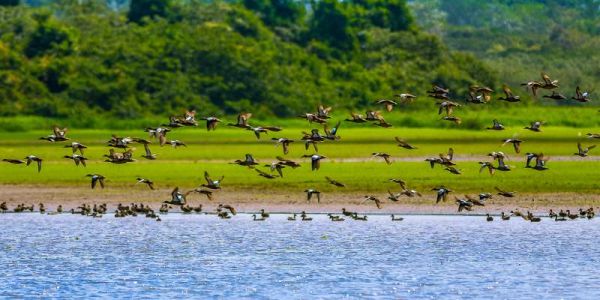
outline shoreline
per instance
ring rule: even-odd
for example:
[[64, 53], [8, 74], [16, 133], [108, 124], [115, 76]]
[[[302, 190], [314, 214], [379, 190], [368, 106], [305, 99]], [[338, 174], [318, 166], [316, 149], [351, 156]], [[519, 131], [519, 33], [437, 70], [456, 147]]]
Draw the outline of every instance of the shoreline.
[[[404, 215], [411, 214], [434, 215], [440, 214], [457, 215], [499, 214], [503, 211], [507, 213], [516, 209], [546, 214], [549, 209], [578, 211], [579, 207], [586, 209], [590, 207], [600, 211], [600, 193], [591, 194], [573, 193], [522, 193], [514, 198], [506, 198], [496, 195], [483, 206], [474, 206], [472, 212], [457, 212], [457, 206], [454, 202], [454, 196], [463, 197], [463, 194], [450, 194], [446, 202], [435, 203], [435, 196], [433, 192], [425, 194], [421, 197], [408, 198], [404, 196], [398, 203], [387, 200], [387, 193], [373, 194], [382, 200], [382, 208], [378, 209], [372, 202], [362, 203], [364, 194], [360, 192], [331, 192], [323, 195], [321, 203], [306, 203], [305, 194], [276, 192], [260, 190], [229, 190], [216, 192], [215, 199], [211, 201], [202, 195], [188, 195], [188, 205], [195, 206], [202, 204], [204, 212], [213, 212], [220, 203], [233, 205], [240, 213], [245, 212], [251, 213], [264, 209], [272, 213], [297, 213], [303, 211], [314, 214], [319, 213], [340, 213], [342, 208], [364, 214], [395, 214]], [[53, 211], [60, 204], [65, 212], [84, 203], [92, 205], [106, 203], [110, 212], [119, 204], [128, 205], [132, 203], [149, 205], [156, 211], [164, 201], [170, 199], [170, 189], [142, 190], [132, 193], [130, 188], [114, 188], [103, 190], [93, 190], [81, 187], [61, 187], [21, 185], [0, 185], [0, 202], [6, 202], [10, 211], [18, 204], [35, 205], [36, 211], [39, 203], [43, 203], [47, 211]], [[180, 211], [175, 206], [173, 211]]]

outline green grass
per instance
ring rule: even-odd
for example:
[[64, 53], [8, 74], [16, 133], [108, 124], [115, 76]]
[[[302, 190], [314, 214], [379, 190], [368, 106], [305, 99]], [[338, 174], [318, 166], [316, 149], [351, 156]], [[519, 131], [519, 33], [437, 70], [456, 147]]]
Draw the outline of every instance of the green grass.
[[[388, 188], [394, 189], [395, 185], [388, 182], [388, 178], [403, 178], [413, 187], [424, 193], [440, 183], [462, 192], [492, 191], [494, 186], [521, 192], [568, 192], [597, 193], [600, 189], [598, 170], [600, 162], [573, 157], [573, 161], [548, 161], [549, 171], [540, 172], [525, 168], [521, 161], [509, 161], [516, 169], [509, 172], [499, 172], [494, 176], [478, 172], [477, 160], [488, 160], [485, 153], [501, 150], [507, 152], [511, 158], [517, 157], [510, 146], [501, 147], [501, 139], [516, 133], [524, 140], [522, 152], [541, 151], [551, 156], [571, 156], [576, 149], [577, 140], [589, 144], [594, 142], [577, 134], [589, 131], [562, 127], [549, 127], [539, 134], [519, 129], [501, 132], [437, 129], [371, 128], [346, 124], [340, 131], [342, 140], [320, 144], [320, 153], [329, 157], [322, 162], [322, 170], [311, 172], [309, 159], [300, 159], [301, 155], [309, 153], [300, 143], [293, 145], [287, 157], [304, 163], [299, 169], [284, 169], [284, 178], [269, 180], [257, 175], [255, 171], [227, 163], [242, 158], [245, 153], [252, 153], [262, 163], [268, 163], [283, 152], [268, 139], [257, 141], [250, 131], [221, 127], [212, 133], [200, 128], [187, 128], [175, 130], [168, 137], [186, 141], [190, 147], [177, 149], [155, 145], [151, 147], [160, 157], [151, 162], [140, 157], [144, 148], [138, 146], [136, 152], [137, 162], [119, 165], [103, 162], [102, 155], [108, 152], [105, 142], [113, 131], [117, 135], [146, 137], [144, 131], [74, 130], [69, 133], [69, 137], [90, 146], [85, 155], [91, 159], [87, 168], [75, 166], [72, 161], [61, 157], [72, 152], [61, 143], [53, 143], [36, 139], [48, 131], [37, 131], [21, 133], [0, 133], [0, 158], [21, 158], [31, 153], [45, 159], [42, 173], [37, 173], [35, 166], [0, 164], [0, 184], [36, 184], [62, 186], [89, 185], [86, 173], [99, 173], [105, 175], [109, 186], [125, 188], [134, 184], [136, 175], [149, 178], [162, 187], [180, 186], [188, 190], [202, 183], [205, 169], [215, 176], [225, 175], [224, 187], [243, 191], [244, 189], [300, 192], [310, 186], [324, 191], [385, 192]], [[471, 160], [457, 163], [463, 175], [452, 175], [438, 166], [432, 170], [422, 158], [446, 151], [449, 145], [455, 148], [456, 155], [472, 155]], [[416, 157], [417, 161], [398, 161], [388, 166], [379, 159], [355, 162], [339, 162], [344, 158], [370, 158], [371, 152], [388, 152], [394, 157]], [[406, 150], [395, 145], [394, 136], [404, 137], [420, 149]], [[301, 128], [288, 128], [271, 136], [299, 137]], [[348, 188], [340, 189], [325, 183], [324, 176], [329, 176], [347, 184]], [[600, 133], [600, 127], [588, 130]]]

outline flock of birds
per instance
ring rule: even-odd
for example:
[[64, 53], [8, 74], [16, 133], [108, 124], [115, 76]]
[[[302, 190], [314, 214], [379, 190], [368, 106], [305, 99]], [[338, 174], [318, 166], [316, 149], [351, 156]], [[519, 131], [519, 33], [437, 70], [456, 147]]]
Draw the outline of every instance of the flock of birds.
[[[312, 147], [315, 153], [301, 156], [310, 159], [312, 171], [319, 170], [322, 160], [328, 157], [318, 153], [318, 144], [329, 141], [334, 142], [340, 140], [339, 132], [341, 120], [330, 128], [328, 124], [332, 108], [319, 105], [316, 112], [305, 113], [299, 116], [310, 123], [323, 124], [323, 134], [316, 127], [309, 132], [303, 132], [300, 140], [308, 151]], [[107, 163], [122, 164], [135, 162], [133, 144], [143, 144], [145, 152], [141, 157], [151, 161], [157, 159], [157, 155], [150, 150], [151, 140], [133, 137], [121, 137], [114, 135], [106, 142], [110, 149], [104, 156]], [[183, 213], [202, 212], [202, 206], [192, 207], [188, 205], [187, 198], [192, 193], [202, 194], [212, 201], [214, 192], [220, 190], [224, 176], [215, 179], [205, 170], [204, 175], [205, 183], [194, 189], [185, 192], [175, 187], [171, 193], [171, 200], [165, 200], [158, 213], [167, 213], [172, 206], [178, 206]], [[157, 140], [160, 146], [170, 145], [174, 148], [187, 146], [183, 141], [167, 139], [169, 132], [180, 127], [199, 126], [195, 111], [188, 111], [180, 116], [170, 116], [169, 122], [156, 127], [149, 127], [145, 129], [149, 136]], [[232, 163], [252, 169], [260, 176], [269, 179], [284, 177], [284, 168], [298, 168], [300, 163], [280, 156], [276, 156], [276, 161], [266, 165], [271, 172], [266, 172], [256, 167], [260, 165], [251, 154], [246, 154], [244, 158], [236, 160]], [[51, 142], [71, 142], [63, 147], [72, 149], [72, 153], [63, 157], [73, 161], [76, 166], [85, 166], [88, 159], [83, 153], [88, 147], [80, 142], [72, 141], [67, 136], [68, 129], [54, 126], [52, 134], [39, 138]], [[429, 97], [438, 100], [438, 114], [445, 114], [441, 119], [460, 124], [462, 119], [453, 112], [462, 105], [449, 99], [449, 89], [435, 85], [427, 92]], [[542, 73], [542, 81], [529, 81], [522, 84], [536, 96], [539, 89], [553, 90], [551, 94], [542, 97], [557, 100], [569, 99], [553, 89], [558, 88], [558, 80], [553, 80], [546, 74]], [[249, 123], [252, 113], [242, 113], [237, 116], [237, 121], [226, 125], [253, 132], [257, 139], [269, 132], [279, 132], [283, 128], [276, 126], [254, 126]], [[508, 155], [500, 151], [487, 153], [491, 160], [480, 162], [480, 173], [486, 170], [492, 175], [497, 171], [511, 171], [512, 167], [507, 164]], [[461, 171], [454, 161], [454, 150], [450, 147], [446, 153], [424, 159], [433, 169], [437, 164], [450, 173], [460, 175]], [[386, 128], [391, 127], [380, 111], [368, 110], [365, 115], [353, 113], [344, 121], [355, 123], [369, 123]], [[486, 201], [494, 196], [490, 193], [481, 193], [476, 196], [467, 195], [454, 199], [460, 213], [464, 210], [471, 211], [476, 206], [484, 206]], [[123, 206], [119, 204], [115, 212], [116, 218], [141, 214], [161, 220], [150, 206], [138, 205]], [[487, 87], [471, 86], [466, 102], [474, 104], [484, 104], [490, 102], [493, 90]], [[402, 179], [392, 178], [391, 182], [398, 184], [401, 190], [397, 194], [388, 190], [387, 200], [394, 202], [399, 201], [402, 196], [411, 197], [422, 197], [421, 193], [407, 187], [407, 183]], [[527, 152], [525, 167], [539, 171], [547, 170], [548, 157], [540, 152]], [[385, 99], [377, 100], [374, 104], [381, 105], [390, 113], [398, 103], [411, 103], [417, 97], [408, 93], [394, 95], [400, 101]], [[3, 161], [14, 164], [37, 165], [37, 170], [41, 173], [43, 159], [34, 155], [29, 155], [22, 159], [4, 158]], [[70, 212], [96, 217], [106, 213], [106, 205], [90, 207], [84, 204]], [[231, 205], [219, 204], [215, 213], [222, 218], [229, 218], [237, 213]], [[444, 186], [439, 186], [432, 189], [436, 194], [436, 203], [446, 201], [452, 190]], [[290, 144], [297, 141], [284, 137], [271, 138], [277, 145], [281, 145], [284, 156], [289, 153]], [[105, 175], [90, 172], [91, 188], [105, 187]], [[510, 102], [520, 102], [520, 97], [515, 95], [506, 84], [503, 88], [504, 96], [497, 99]], [[521, 153], [521, 140], [515, 136], [502, 140], [502, 146], [512, 144], [515, 153]], [[321, 201], [321, 192], [313, 188], [304, 189], [307, 202]], [[207, 131], [214, 131], [222, 120], [213, 116], [198, 119], [205, 121]], [[570, 98], [579, 102], [590, 102], [590, 94], [577, 87], [576, 95]], [[595, 146], [578, 143], [576, 155], [585, 158]], [[373, 195], [365, 195], [362, 203], [370, 202], [381, 209], [383, 200]], [[395, 136], [397, 146], [410, 150], [417, 148], [403, 139]], [[526, 129], [536, 132], [542, 132], [543, 121], [533, 121]], [[524, 214], [517, 211], [512, 214], [534, 222], [540, 219], [529, 212]], [[392, 163], [390, 153], [376, 152], [371, 156], [381, 158], [388, 164]], [[137, 177], [136, 181], [154, 190], [154, 182], [147, 178]], [[488, 130], [505, 130], [504, 125], [495, 118]], [[516, 192], [506, 191], [496, 187], [497, 195], [505, 197], [515, 197]], [[367, 220], [366, 216], [361, 216], [343, 210], [342, 214], [356, 220]], [[21, 204], [14, 209], [14, 212], [33, 211], [33, 205], [27, 206]], [[328, 183], [338, 187], [345, 187], [345, 184], [329, 177], [325, 177]], [[259, 221], [266, 219], [269, 215], [263, 211], [258, 216], [254, 214], [253, 219]], [[579, 210], [589, 218], [594, 216], [593, 209]], [[568, 210], [563, 217], [562, 210], [557, 219], [564, 218], [574, 219]], [[589, 139], [600, 139], [600, 133], [587, 133]], [[331, 221], [342, 221], [343, 217], [330, 214]], [[300, 218], [305, 221], [312, 220], [303, 211]], [[2, 203], [0, 211], [5, 212], [9, 210], [6, 203]], [[45, 212], [44, 205], [40, 203], [39, 212]], [[501, 219], [506, 220], [511, 217], [502, 213]], [[397, 221], [403, 219], [392, 216], [392, 220]], [[61, 205], [55, 213], [62, 213]], [[296, 213], [289, 219], [295, 221]], [[488, 215], [488, 220], [494, 219]]]

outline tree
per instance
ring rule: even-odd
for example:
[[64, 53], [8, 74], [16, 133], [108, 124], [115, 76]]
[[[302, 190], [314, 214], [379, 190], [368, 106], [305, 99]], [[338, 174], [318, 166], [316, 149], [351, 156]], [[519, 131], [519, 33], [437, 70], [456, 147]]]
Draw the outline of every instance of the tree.
[[170, 0], [132, 0], [130, 4], [130, 8], [127, 16], [129, 21], [133, 22], [140, 23], [144, 17], [165, 17], [168, 15], [168, 11], [170, 4]]
[[20, 0], [0, 0], [0, 6], [16, 6], [20, 4]]
[[329, 46], [347, 53], [356, 49], [358, 43], [356, 34], [352, 25], [352, 16], [346, 3], [341, 3], [336, 0], [324, 0], [312, 3], [314, 9], [312, 18], [310, 22], [310, 37], [326, 42]]

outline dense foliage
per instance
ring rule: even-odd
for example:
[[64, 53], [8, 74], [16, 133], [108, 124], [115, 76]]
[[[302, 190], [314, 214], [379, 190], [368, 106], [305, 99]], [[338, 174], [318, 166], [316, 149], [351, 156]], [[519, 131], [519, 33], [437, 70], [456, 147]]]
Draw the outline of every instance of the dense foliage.
[[122, 1], [84, 1], [62, 0], [41, 6], [1, 7], [3, 20], [0, 24], [0, 114], [5, 116], [27, 114], [57, 117], [85, 118], [90, 115], [109, 113], [118, 117], [136, 117], [177, 113], [187, 108], [195, 108], [203, 113], [228, 114], [249, 110], [261, 115], [291, 116], [313, 109], [317, 103], [334, 104], [339, 109], [361, 108], [380, 97], [390, 97], [396, 92], [424, 93], [432, 82], [452, 86], [457, 95], [463, 93], [469, 84], [477, 83], [498, 87], [498, 80], [490, 69], [470, 55], [450, 52], [436, 36], [417, 30], [405, 0], [303, 1], [280, 0], [242, 1], [185, 1], [133, 0], [128, 10], [122, 10]]
[[565, 94], [572, 94], [575, 86], [579, 85], [592, 91], [600, 78], [600, 11], [600, 0], [490, 0], [486, 1], [472, 0], [413, 0], [410, 5], [421, 27], [430, 32], [440, 35], [451, 49], [469, 52], [481, 59], [498, 72], [498, 76], [510, 84], [515, 85], [527, 80], [538, 79], [539, 71], [545, 71], [560, 81], [560, 91]]

